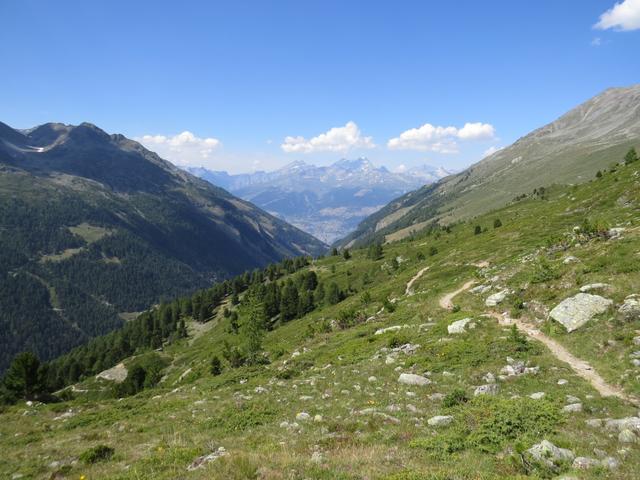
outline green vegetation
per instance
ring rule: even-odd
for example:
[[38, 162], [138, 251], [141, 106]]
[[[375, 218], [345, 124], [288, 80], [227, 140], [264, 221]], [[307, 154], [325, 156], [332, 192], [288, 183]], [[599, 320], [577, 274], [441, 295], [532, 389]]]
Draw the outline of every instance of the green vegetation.
[[[103, 357], [100, 349], [79, 350], [59, 360], [63, 364], [76, 359], [82, 376], [58, 395], [60, 402], [7, 405], [0, 415], [0, 442], [5, 456], [0, 465], [0, 477], [19, 473], [28, 478], [47, 478], [61, 469], [48, 466], [54, 461], [64, 461], [67, 478], [160, 479], [294, 478], [345, 479], [433, 479], [554, 478], [564, 475], [590, 480], [605, 478], [634, 480], [640, 467], [636, 445], [619, 443], [618, 432], [588, 425], [587, 420], [636, 416], [637, 407], [614, 396], [605, 397], [538, 341], [492, 316], [507, 310], [593, 366], [608, 383], [631, 395], [640, 395], [640, 373], [633, 363], [639, 319], [622, 319], [616, 310], [629, 294], [640, 293], [639, 220], [640, 192], [636, 187], [637, 162], [579, 186], [544, 188], [545, 201], [532, 195], [472, 221], [434, 228], [397, 242], [384, 244], [382, 256], [370, 255], [370, 248], [352, 249], [348, 261], [341, 254], [283, 264], [240, 276], [174, 302], [165, 302], [134, 320], [128, 338], [145, 340], [128, 357]], [[594, 292], [612, 299], [615, 306], [570, 334], [547, 316], [550, 309], [585, 285], [602, 282], [610, 286]], [[525, 451], [544, 440], [589, 458], [614, 457], [620, 464], [614, 471], [600, 466], [581, 470], [564, 461], [552, 468], [533, 463]], [[118, 451], [107, 461], [88, 464], [72, 462], [93, 445], [113, 445]], [[121, 383], [93, 376], [100, 371], [84, 364], [111, 368], [121, 361], [128, 374]], [[442, 298], [471, 281], [477, 282], [450, 300], [458, 307], [452, 311], [440, 307]], [[186, 470], [197, 458], [217, 452], [223, 446], [226, 454], [192, 471]], [[431, 383], [409, 386], [398, 381], [401, 372], [424, 376]], [[488, 295], [505, 290], [509, 292], [495, 309], [484, 305]], [[448, 334], [452, 322], [470, 319], [463, 333]], [[115, 385], [134, 385], [130, 393], [114, 399]], [[492, 226], [497, 217], [503, 225], [474, 235], [474, 225]], [[477, 387], [496, 384], [494, 394], [475, 395]], [[564, 412], [564, 406], [579, 399], [582, 411]], [[449, 423], [434, 426], [429, 419], [450, 415]], [[616, 238], [608, 229], [625, 228]], [[94, 340], [108, 347], [115, 340]], [[179, 333], [182, 320], [186, 333]]]

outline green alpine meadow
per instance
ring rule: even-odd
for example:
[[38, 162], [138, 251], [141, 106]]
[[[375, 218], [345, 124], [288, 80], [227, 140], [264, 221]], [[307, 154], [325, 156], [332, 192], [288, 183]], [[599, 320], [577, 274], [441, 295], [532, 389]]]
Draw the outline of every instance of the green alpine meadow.
[[636, 480], [640, 478], [640, 7], [640, 0], [395, 2], [355, 0], [83, 1], [3, 0], [0, 9], [0, 480]]

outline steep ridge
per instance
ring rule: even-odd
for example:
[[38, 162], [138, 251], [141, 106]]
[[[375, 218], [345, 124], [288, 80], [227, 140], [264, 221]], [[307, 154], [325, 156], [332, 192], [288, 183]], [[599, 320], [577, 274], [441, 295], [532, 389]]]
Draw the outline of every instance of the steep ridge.
[[593, 178], [597, 171], [608, 167], [613, 160], [620, 160], [631, 146], [640, 146], [640, 84], [629, 87], [609, 89], [580, 105], [553, 122], [532, 132], [510, 146], [491, 155], [463, 171], [400, 197], [362, 222], [354, 233], [336, 243], [340, 246], [364, 244], [375, 239], [395, 240], [421, 230], [433, 222], [447, 224], [462, 219], [466, 219], [502, 206], [521, 194], [530, 194], [534, 189], [554, 184], [581, 183]]
[[322, 242], [223, 190], [182, 171], [139, 144], [121, 135], [110, 135], [92, 124], [74, 126], [50, 123], [22, 132], [0, 123], [0, 312], [0, 328], [7, 333], [0, 341], [0, 372], [17, 351], [32, 349], [44, 358], [51, 358], [96, 335], [105, 333], [140, 311], [161, 300], [205, 286], [211, 282], [288, 257], [321, 254], [326, 248]]

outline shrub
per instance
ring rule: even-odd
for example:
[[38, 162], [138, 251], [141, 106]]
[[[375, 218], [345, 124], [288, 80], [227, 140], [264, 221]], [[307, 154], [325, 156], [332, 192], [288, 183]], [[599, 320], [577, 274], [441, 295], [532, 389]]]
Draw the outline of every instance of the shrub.
[[444, 397], [443, 402], [443, 407], [452, 407], [466, 403], [470, 400], [469, 399], [464, 390], [460, 388], [456, 388], [451, 392]]
[[429, 249], [429, 256], [434, 256], [438, 253], [438, 249], [434, 246], [431, 246]]
[[625, 164], [629, 165], [630, 164], [636, 162], [639, 158], [637, 153], [634, 147], [631, 147], [627, 153], [624, 158]]
[[220, 375], [222, 371], [222, 367], [221, 362], [218, 356], [214, 356], [211, 360], [210, 365], [210, 371], [213, 376], [215, 376]]
[[115, 452], [113, 448], [103, 445], [99, 445], [84, 451], [79, 457], [80, 461], [86, 464], [92, 464], [103, 461], [108, 461], [112, 457]]
[[499, 228], [502, 226], [502, 223], [500, 219], [495, 219], [493, 225], [494, 229]]
[[385, 299], [383, 303], [383, 306], [386, 311], [390, 313], [392, 313], [396, 310], [396, 306], [391, 302], [387, 299]]
[[474, 235], [478, 235], [482, 233], [482, 229], [480, 225], [476, 225], [474, 228]]

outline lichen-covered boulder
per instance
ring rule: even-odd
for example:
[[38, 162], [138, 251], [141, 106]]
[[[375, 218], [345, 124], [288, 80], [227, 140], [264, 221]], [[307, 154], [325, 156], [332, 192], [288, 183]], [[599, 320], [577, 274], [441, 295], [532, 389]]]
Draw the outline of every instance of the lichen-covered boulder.
[[580, 328], [595, 316], [605, 312], [613, 304], [612, 300], [596, 295], [584, 293], [578, 293], [577, 295], [565, 299], [550, 312], [550, 317], [564, 326], [568, 333]]

